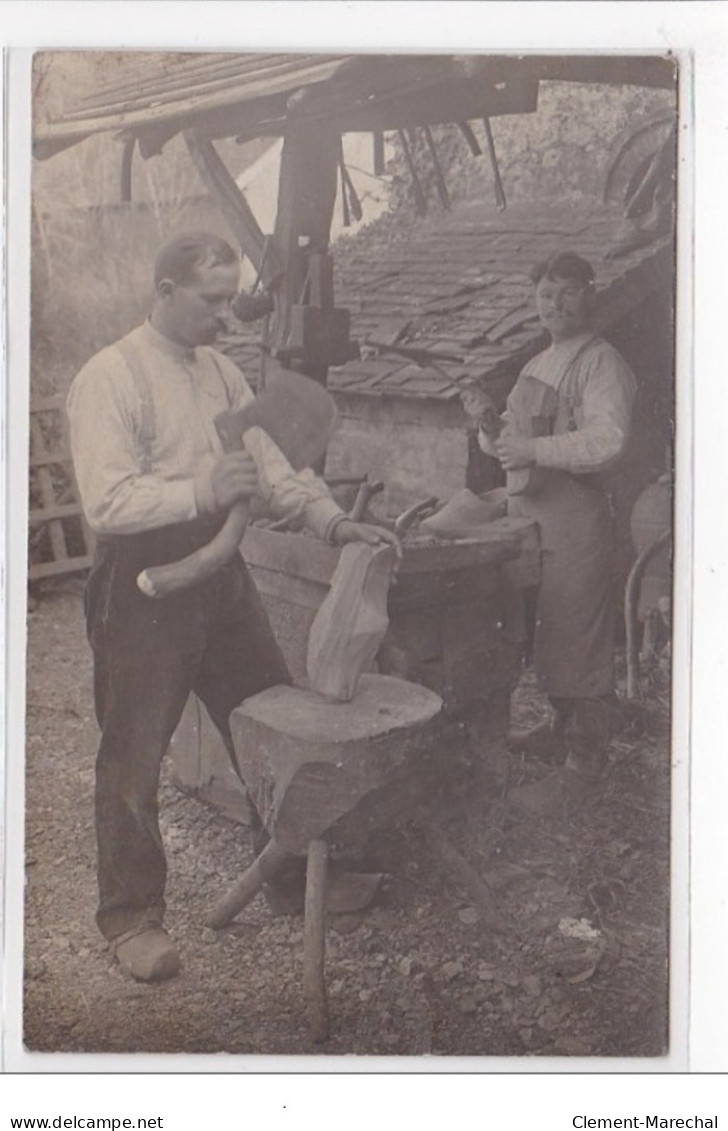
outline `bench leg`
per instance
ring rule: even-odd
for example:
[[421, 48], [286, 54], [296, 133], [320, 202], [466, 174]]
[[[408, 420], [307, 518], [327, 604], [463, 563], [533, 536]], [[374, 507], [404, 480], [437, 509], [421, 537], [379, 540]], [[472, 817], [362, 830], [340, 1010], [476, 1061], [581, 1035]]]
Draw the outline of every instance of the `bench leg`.
[[329, 1034], [329, 1017], [324, 972], [325, 930], [325, 897], [328, 866], [328, 848], [323, 840], [312, 840], [308, 845], [304, 935], [304, 993], [309, 1024], [313, 1041], [318, 1042], [326, 1040]]

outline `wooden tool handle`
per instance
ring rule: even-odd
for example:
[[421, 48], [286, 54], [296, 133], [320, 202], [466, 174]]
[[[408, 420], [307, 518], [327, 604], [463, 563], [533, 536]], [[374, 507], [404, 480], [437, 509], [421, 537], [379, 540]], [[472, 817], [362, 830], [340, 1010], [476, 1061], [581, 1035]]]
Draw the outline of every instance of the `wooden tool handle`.
[[249, 516], [249, 503], [241, 500], [232, 507], [221, 530], [209, 543], [181, 560], [168, 564], [145, 569], [137, 576], [137, 586], [147, 596], [153, 598], [163, 598], [179, 590], [201, 583], [231, 561], [237, 552], [246, 528]]

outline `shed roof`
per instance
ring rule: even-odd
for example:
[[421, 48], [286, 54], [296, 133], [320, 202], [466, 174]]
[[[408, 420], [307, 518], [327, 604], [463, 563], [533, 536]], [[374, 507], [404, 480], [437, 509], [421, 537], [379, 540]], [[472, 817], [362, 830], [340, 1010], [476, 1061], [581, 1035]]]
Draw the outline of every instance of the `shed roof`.
[[539, 81], [551, 79], [674, 87], [676, 63], [668, 57], [638, 55], [570, 55], [428, 56], [229, 53], [195, 53], [164, 56], [159, 53], [130, 53], [125, 59], [126, 77], [97, 90], [49, 121], [37, 120], [34, 127], [34, 154], [45, 158], [100, 131], [120, 131], [137, 138], [143, 155], [155, 154], [179, 129], [194, 128], [210, 137], [282, 135], [293, 95], [317, 87], [317, 97], [307, 106], [305, 96], [294, 106], [297, 114], [322, 114], [337, 121], [343, 131], [390, 129], [535, 110]]
[[[572, 249], [593, 262], [597, 282], [596, 328], [603, 332], [633, 310], [652, 292], [672, 285], [674, 262], [673, 239], [668, 235], [612, 259], [624, 213], [590, 201], [549, 203], [538, 202], [513, 204], [502, 214], [479, 202], [467, 203], [421, 222], [405, 235], [392, 232], [392, 217], [334, 248], [339, 276], [338, 304], [350, 308], [354, 339], [450, 355], [461, 361], [437, 361], [435, 368], [398, 355], [364, 348], [364, 358], [329, 370], [328, 386], [334, 392], [447, 400], [458, 396], [458, 382], [467, 377], [487, 381], [515, 375], [524, 363], [547, 344], [548, 338], [538, 322], [529, 275], [532, 265], [555, 250]], [[252, 327], [224, 343], [227, 351], [252, 375], [256, 374], [257, 331]]]

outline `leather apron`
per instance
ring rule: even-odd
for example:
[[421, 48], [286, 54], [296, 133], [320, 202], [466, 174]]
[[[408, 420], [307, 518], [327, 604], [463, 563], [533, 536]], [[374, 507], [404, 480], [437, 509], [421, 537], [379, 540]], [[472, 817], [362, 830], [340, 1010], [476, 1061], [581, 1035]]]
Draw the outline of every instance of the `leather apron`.
[[[534, 492], [509, 496], [510, 515], [529, 518], [539, 523], [541, 543], [541, 581], [538, 594], [534, 643], [534, 665], [547, 695], [558, 698], [595, 698], [611, 694], [614, 688], [613, 659], [615, 627], [614, 575], [613, 568], [614, 536], [611, 504], [598, 475], [576, 475], [560, 470], [539, 467]], [[569, 375], [566, 370], [558, 390], [548, 384], [549, 396], [537, 387], [547, 385], [532, 374], [519, 379], [513, 390], [522, 407], [532, 395], [540, 434], [544, 436], [543, 407], [550, 401], [555, 406], [550, 435], [563, 434], [575, 428], [566, 387]]]

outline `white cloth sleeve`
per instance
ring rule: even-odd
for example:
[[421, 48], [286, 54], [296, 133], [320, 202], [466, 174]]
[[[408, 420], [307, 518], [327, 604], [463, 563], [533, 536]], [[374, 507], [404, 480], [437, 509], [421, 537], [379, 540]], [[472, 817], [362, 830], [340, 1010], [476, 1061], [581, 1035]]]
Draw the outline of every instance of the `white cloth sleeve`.
[[635, 391], [634, 377], [628, 367], [613, 349], [602, 350], [591, 361], [580, 404], [575, 407], [576, 430], [534, 440], [535, 461], [538, 466], [566, 470], [576, 474], [596, 472], [607, 469], [615, 463], [623, 453], [629, 437], [632, 405]]
[[73, 383], [67, 400], [72, 454], [76, 479], [84, 513], [92, 529], [99, 533], [132, 533], [194, 518], [197, 514], [194, 477], [181, 475], [174, 479], [143, 473], [140, 468], [140, 457], [134, 437], [138, 422], [138, 399], [133, 380], [121, 355], [111, 349], [96, 356], [81, 370]]

